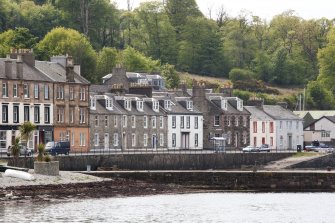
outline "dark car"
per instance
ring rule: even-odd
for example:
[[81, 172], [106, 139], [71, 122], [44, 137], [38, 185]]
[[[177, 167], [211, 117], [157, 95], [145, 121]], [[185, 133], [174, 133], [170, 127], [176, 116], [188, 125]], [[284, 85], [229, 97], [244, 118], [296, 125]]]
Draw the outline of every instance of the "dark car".
[[[24, 145], [20, 144], [22, 145], [19, 145], [20, 149], [20, 151], [19, 155], [30, 156], [32, 155], [33, 151], [33, 150], [28, 148]], [[12, 146], [10, 146], [9, 148], [8, 146], [7, 155], [8, 157], [12, 155]]]
[[52, 142], [48, 142], [45, 147], [45, 152], [55, 156], [61, 154], [63, 154], [68, 155], [70, 151], [70, 142], [68, 141], [61, 141], [57, 142], [51, 141]]

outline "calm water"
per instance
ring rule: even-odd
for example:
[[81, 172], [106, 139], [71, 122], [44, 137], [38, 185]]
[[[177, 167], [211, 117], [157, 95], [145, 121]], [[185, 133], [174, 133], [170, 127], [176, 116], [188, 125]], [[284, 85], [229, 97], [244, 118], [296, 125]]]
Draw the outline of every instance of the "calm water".
[[287, 223], [291, 222], [298, 223], [319, 223], [324, 222], [335, 223], [335, 193], [211, 193], [205, 194], [165, 195], [119, 198], [75, 200], [58, 203], [35, 204], [37, 203], [0, 204], [0, 222], [116, 222], [187, 222], [191, 223], [202, 222], [251, 223], [261, 222], [268, 223]]

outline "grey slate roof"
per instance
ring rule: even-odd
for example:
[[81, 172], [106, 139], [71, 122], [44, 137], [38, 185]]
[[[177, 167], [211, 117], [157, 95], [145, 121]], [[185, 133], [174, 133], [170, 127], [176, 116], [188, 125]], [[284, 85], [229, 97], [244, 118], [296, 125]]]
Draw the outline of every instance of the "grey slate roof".
[[252, 118], [259, 120], [271, 120], [272, 118], [272, 117], [268, 115], [261, 109], [256, 106], [244, 106], [245, 109], [251, 113]]
[[109, 85], [90, 85], [90, 92], [93, 92], [98, 94], [102, 94], [110, 92], [111, 88]]
[[277, 120], [303, 120], [298, 116], [296, 115], [292, 112], [286, 109], [285, 109], [279, 105], [263, 105], [263, 109], [268, 115]]
[[[30, 66], [23, 62], [23, 80], [42, 81], [52, 81], [52, 79], [45, 75], [45, 74], [34, 67]], [[6, 58], [0, 58], [0, 78], [8, 79], [5, 73], [5, 62]], [[16, 76], [17, 71], [16, 70], [17, 65], [16, 64], [16, 59], [11, 59], [12, 63], [12, 73], [13, 79], [17, 79]]]
[[[45, 74], [51, 79], [56, 82], [66, 82], [66, 68], [59, 64], [54, 62], [42, 61], [35, 61], [35, 67]], [[75, 79], [75, 83], [89, 84], [89, 81], [88, 81], [83, 77], [80, 75], [76, 73], [75, 72], [74, 79]]]

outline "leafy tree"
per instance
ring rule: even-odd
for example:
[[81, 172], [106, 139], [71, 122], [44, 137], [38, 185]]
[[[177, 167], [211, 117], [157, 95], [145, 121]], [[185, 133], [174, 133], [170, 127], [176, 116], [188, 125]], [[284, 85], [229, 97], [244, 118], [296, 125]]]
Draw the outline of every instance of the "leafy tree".
[[15, 49], [23, 48], [27, 49], [28, 48], [32, 48], [36, 45], [37, 39], [37, 37], [34, 37], [27, 28], [23, 28], [19, 27], [20, 28], [16, 28], [13, 30], [11, 29], [7, 31], [0, 34], [0, 54], [3, 56], [9, 52], [11, 48], [17, 48]]
[[325, 88], [324, 85], [317, 81], [310, 81], [308, 85], [308, 94], [312, 101], [312, 106], [320, 110], [333, 109], [335, 108], [334, 103], [334, 96], [333, 96], [331, 91]]
[[229, 78], [233, 83], [237, 81], [247, 81], [252, 79], [256, 76], [255, 75], [252, 71], [238, 68], [233, 68], [229, 73]]
[[37, 125], [35, 125], [29, 121], [28, 122], [24, 122], [19, 128], [21, 137], [21, 139], [28, 149], [28, 142], [30, 138], [31, 138], [34, 131], [37, 127], [35, 126]]
[[114, 48], [105, 47], [98, 53], [97, 64], [96, 72], [97, 80], [95, 81], [99, 82], [103, 76], [109, 74], [107, 73], [112, 73], [113, 68], [115, 67], [118, 62], [117, 60], [118, 56], [118, 51]]
[[96, 78], [94, 74], [96, 65], [96, 61], [97, 57], [96, 53], [87, 38], [76, 30], [59, 27], [52, 30], [39, 42], [36, 48], [39, 55], [41, 59], [48, 60], [51, 56], [56, 55], [63, 55], [68, 54], [74, 57], [74, 62], [81, 65], [83, 76], [89, 80], [95, 82]]
[[180, 78], [178, 74], [175, 70], [173, 65], [165, 64], [161, 67], [161, 74], [165, 80], [166, 82], [166, 87], [171, 89], [176, 88], [178, 87], [180, 82]]

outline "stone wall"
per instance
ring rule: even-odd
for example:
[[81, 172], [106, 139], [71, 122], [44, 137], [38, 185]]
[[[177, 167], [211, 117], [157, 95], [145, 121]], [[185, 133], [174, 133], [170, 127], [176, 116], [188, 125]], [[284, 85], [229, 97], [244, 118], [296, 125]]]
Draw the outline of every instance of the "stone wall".
[[[246, 154], [238, 153], [235, 154], [231, 153], [224, 153], [220, 154], [129, 154], [107, 155], [72, 156], [58, 156], [53, 159], [59, 161], [60, 170], [77, 171], [83, 171], [87, 169], [87, 165], [90, 165], [91, 170], [95, 170], [99, 167], [111, 167], [115, 166], [119, 169], [130, 170], [197, 170], [220, 169], [239, 169], [245, 166], [264, 165], [270, 162], [288, 157], [292, 155], [292, 153], [250, 153]], [[25, 158], [21, 157], [18, 162], [19, 167], [33, 168], [33, 158]], [[10, 158], [8, 165], [12, 165]]]
[[324, 156], [311, 160], [302, 162], [291, 166], [290, 168], [295, 168], [300, 169], [298, 168], [307, 169], [325, 169], [329, 167], [333, 169], [335, 169], [335, 153], [333, 153], [326, 156]]

